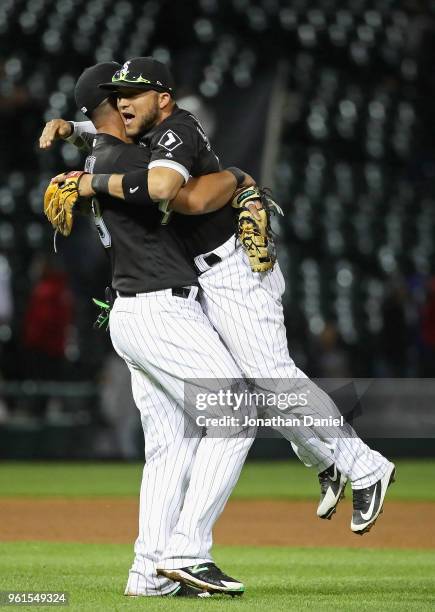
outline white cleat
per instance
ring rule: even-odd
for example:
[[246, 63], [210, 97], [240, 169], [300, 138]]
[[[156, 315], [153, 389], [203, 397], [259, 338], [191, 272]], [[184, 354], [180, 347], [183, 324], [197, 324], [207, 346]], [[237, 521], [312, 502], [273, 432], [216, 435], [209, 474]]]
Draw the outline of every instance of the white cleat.
[[351, 529], [354, 533], [362, 535], [370, 530], [383, 510], [383, 503], [388, 488], [395, 480], [395, 464], [389, 463], [388, 469], [383, 477], [371, 486], [361, 489], [353, 490], [353, 514], [351, 522]]
[[321, 491], [320, 501], [317, 510], [317, 516], [322, 519], [326, 519], [330, 520], [335, 512], [338, 504], [344, 497], [344, 492], [347, 481], [346, 477], [338, 470], [335, 463], [318, 475]]

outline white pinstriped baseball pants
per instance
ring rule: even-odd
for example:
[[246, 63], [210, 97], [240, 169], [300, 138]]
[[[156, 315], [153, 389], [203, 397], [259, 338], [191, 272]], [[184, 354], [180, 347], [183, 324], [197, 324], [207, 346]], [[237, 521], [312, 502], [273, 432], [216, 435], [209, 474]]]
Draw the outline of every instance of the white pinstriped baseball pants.
[[[207, 254], [194, 258], [200, 272], [201, 302], [204, 311], [245, 376], [256, 381], [260, 388], [297, 393], [309, 389], [310, 399], [308, 408], [297, 410], [298, 415], [310, 415], [316, 417], [339, 416], [339, 412], [331, 398], [308, 378], [295, 364], [289, 353], [281, 299], [285, 289], [285, 281], [277, 262], [273, 270], [263, 273], [252, 273], [247, 256], [240, 245], [232, 238], [212, 252], [223, 258], [221, 262], [211, 267], [205, 263], [204, 258]], [[370, 449], [349, 426], [346, 434], [338, 428], [308, 427], [277, 428], [280, 433], [291, 442], [294, 450], [304, 464], [321, 472], [335, 462], [340, 471], [350, 479], [354, 489], [367, 487], [384, 475], [389, 462], [379, 453]]]
[[[218, 378], [229, 381], [242, 376], [239, 369], [205, 316], [199, 302], [192, 298], [199, 288], [192, 288], [190, 298], [174, 297], [170, 290], [144, 294], [139, 297], [117, 298], [110, 316], [110, 332], [113, 345], [118, 354], [125, 360], [131, 372], [133, 396], [140, 412], [145, 438], [145, 463], [141, 487], [139, 518], [139, 532], [135, 545], [135, 556], [126, 587], [126, 594], [141, 595], [162, 595], [174, 589], [174, 583], [156, 574], [156, 567], [176, 568], [211, 561], [212, 527], [220, 514], [238, 478], [255, 433], [251, 430], [235, 430], [225, 438], [190, 437], [185, 433], [186, 415], [183, 411], [184, 379]], [[200, 430], [192, 419], [187, 419], [190, 433], [197, 434]]]

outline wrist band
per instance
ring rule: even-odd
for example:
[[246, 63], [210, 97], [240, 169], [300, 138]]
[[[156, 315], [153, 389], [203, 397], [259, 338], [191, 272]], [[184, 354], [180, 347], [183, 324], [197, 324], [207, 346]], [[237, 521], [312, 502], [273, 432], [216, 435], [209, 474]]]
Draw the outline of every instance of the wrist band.
[[109, 194], [109, 180], [112, 174], [93, 174], [91, 181], [91, 188], [97, 193], [102, 193]]
[[232, 173], [236, 179], [237, 183], [236, 187], [239, 188], [243, 183], [245, 179], [245, 174], [243, 171], [236, 167], [229, 167], [225, 169]]
[[148, 188], [148, 170], [142, 169], [144, 170], [135, 170], [124, 175], [122, 181], [122, 185], [125, 202], [140, 206], [156, 206], [157, 203], [150, 199]]

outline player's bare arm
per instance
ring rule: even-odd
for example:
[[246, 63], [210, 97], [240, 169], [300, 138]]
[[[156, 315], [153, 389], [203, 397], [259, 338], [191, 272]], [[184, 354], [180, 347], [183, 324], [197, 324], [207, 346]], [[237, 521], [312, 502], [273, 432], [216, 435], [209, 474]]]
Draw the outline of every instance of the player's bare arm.
[[51, 148], [55, 141], [65, 140], [73, 144], [82, 151], [89, 151], [91, 148], [92, 137], [96, 132], [94, 125], [91, 121], [78, 122], [65, 120], [61, 118], [57, 118], [46, 123], [39, 139], [39, 145], [40, 149], [47, 149]]
[[65, 139], [71, 136], [73, 131], [73, 125], [68, 121], [59, 118], [47, 122], [43, 130], [39, 140], [39, 145], [41, 149], [47, 149], [51, 147], [55, 141], [61, 139]]
[[[191, 178], [178, 192], [175, 198], [171, 201], [170, 208], [175, 211], [184, 214], [194, 215], [208, 213], [218, 210], [228, 203], [233, 195], [237, 185], [236, 178], [232, 172], [226, 170], [218, 173], [214, 173], [196, 178]], [[253, 178], [245, 173], [245, 177], [242, 183], [243, 187], [254, 185], [255, 182]]]
[[[179, 213], [193, 215], [209, 213], [219, 209], [227, 204], [238, 187], [245, 187], [256, 184], [254, 180], [250, 175], [243, 173], [243, 181], [236, 178], [234, 171], [226, 170], [189, 180], [185, 187], [179, 190], [176, 198], [171, 204], [171, 208]], [[79, 184], [79, 196], [85, 198], [94, 196], [98, 193], [106, 193], [114, 197], [134, 203], [140, 204], [141, 193], [146, 193], [147, 172], [136, 171], [125, 175], [117, 174], [107, 175], [83, 174]], [[66, 177], [66, 173], [62, 173], [54, 178], [52, 182], [57, 183], [63, 183]]]
[[151, 198], [156, 201], [167, 200], [173, 200], [181, 188], [185, 183], [183, 176], [177, 171], [171, 168], [159, 167], [154, 167], [148, 171], [148, 190]]

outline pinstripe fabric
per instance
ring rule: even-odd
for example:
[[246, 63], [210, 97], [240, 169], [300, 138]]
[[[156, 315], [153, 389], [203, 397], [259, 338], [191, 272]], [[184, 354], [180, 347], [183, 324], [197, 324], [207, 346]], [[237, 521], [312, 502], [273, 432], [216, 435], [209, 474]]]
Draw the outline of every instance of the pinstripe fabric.
[[211, 560], [210, 551], [212, 544], [212, 529], [214, 524], [224, 508], [229, 496], [237, 481], [249, 448], [252, 442], [254, 432], [245, 431], [240, 434], [236, 432], [224, 438], [203, 438], [198, 448], [188, 488], [180, 517], [172, 534], [167, 548], [159, 563], [159, 567], [170, 569], [189, 566]]
[[171, 291], [160, 291], [133, 298], [117, 298], [110, 316], [110, 333], [115, 350], [126, 362], [131, 372], [133, 395], [140, 412], [145, 438], [145, 458], [140, 499], [139, 533], [135, 545], [135, 557], [126, 588], [126, 594], [160, 595], [173, 590], [173, 583], [156, 575], [156, 565], [163, 567], [176, 567], [211, 560], [212, 528], [223, 508], [238, 478], [255, 432], [247, 430], [234, 431], [231, 437], [221, 439], [201, 436], [202, 431], [186, 413], [184, 401], [184, 380], [198, 378], [198, 389], [208, 390], [199, 379], [218, 379], [221, 385], [242, 377], [239, 369], [205, 316], [199, 303], [191, 298], [185, 299], [172, 296]]
[[[237, 246], [219, 263], [202, 273], [199, 277], [203, 310], [219, 334], [245, 376], [254, 380], [258, 389], [296, 393], [309, 389], [310, 404], [303, 409], [299, 407], [294, 410], [295, 416], [304, 414], [322, 418], [341, 415], [331, 398], [310, 380], [295, 364], [289, 354], [281, 300], [285, 287], [284, 279], [278, 264], [268, 273], [252, 273], [246, 255], [241, 247]], [[276, 428], [291, 443], [298, 457], [308, 466], [320, 472], [335, 462], [339, 470], [351, 480], [353, 488], [361, 488], [371, 485], [386, 472], [388, 461], [377, 452], [370, 449], [348, 425], [345, 429], [313, 426], [309, 427]], [[202, 256], [195, 260], [204, 268]], [[271, 409], [271, 414], [279, 414], [278, 410]]]
[[129, 576], [126, 591], [131, 594], [157, 595], [169, 592], [173, 589], [173, 582], [156, 576], [156, 564], [164, 550], [168, 538], [178, 519], [180, 508], [179, 500], [183, 499], [188, 483], [190, 466], [200, 438], [188, 438], [184, 436], [184, 420], [181, 408], [166, 393], [160, 386], [150, 379], [137, 367], [129, 366], [132, 378], [132, 387], [135, 401], [141, 412], [141, 418], [145, 439], [145, 464], [142, 477], [139, 512], [139, 532], [135, 545], [135, 557]]

